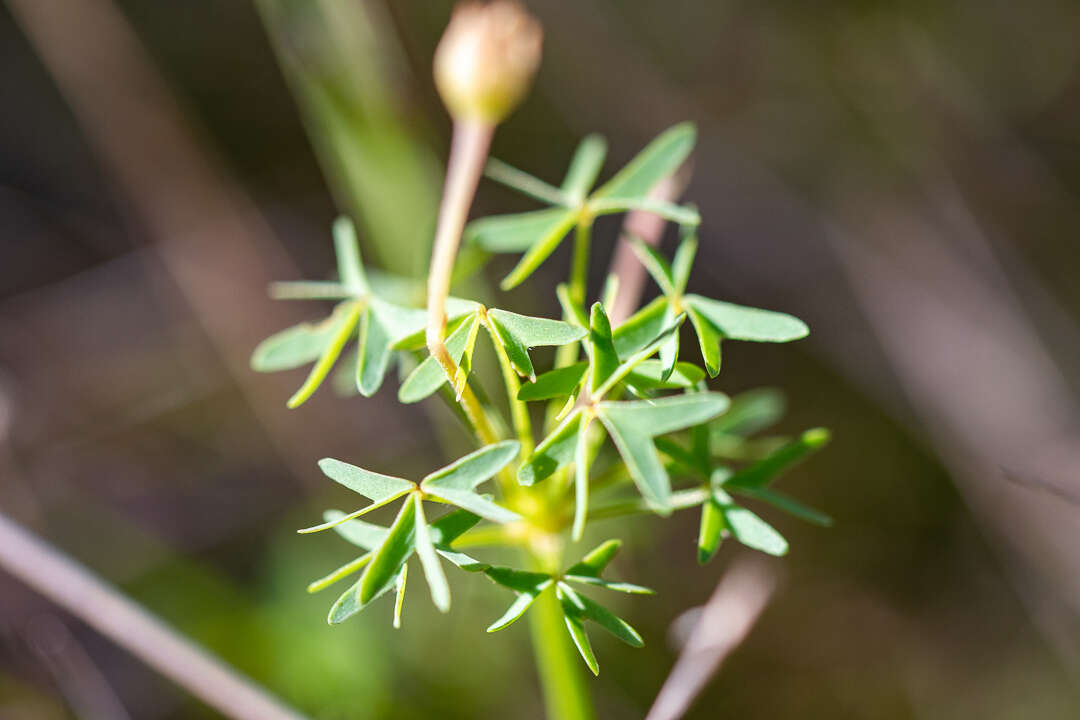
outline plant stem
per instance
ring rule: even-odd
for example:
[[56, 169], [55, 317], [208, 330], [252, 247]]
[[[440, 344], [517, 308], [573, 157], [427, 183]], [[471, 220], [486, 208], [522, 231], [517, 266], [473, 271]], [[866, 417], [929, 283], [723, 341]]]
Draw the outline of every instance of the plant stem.
[[[444, 192], [440, 208], [428, 280], [426, 341], [430, 353], [442, 367], [452, 385], [458, 367], [444, 344], [447, 320], [445, 307], [458, 248], [468, 214], [482, 171], [494, 129], [493, 124], [470, 120], [457, 120], [454, 124], [453, 136]], [[479, 401], [466, 382], [462, 390], [459, 400], [482, 443], [489, 444], [498, 439]]]
[[488, 327], [489, 334], [499, 362], [502, 373], [507, 394], [507, 398], [512, 420], [517, 438], [521, 444], [521, 457], [528, 457], [532, 453], [534, 446], [531, 421], [528, 409], [525, 403], [516, 397], [521, 386], [517, 375], [502, 344], [496, 334]]
[[[581, 661], [566, 629], [561, 608], [553, 587], [549, 587], [541, 593], [528, 613], [535, 660], [542, 688], [547, 715], [550, 720], [594, 720], [594, 714], [588, 688], [584, 680]], [[537, 563], [538, 568], [552, 568], [552, 563]], [[556, 560], [553, 567], [559, 568]]]
[[587, 284], [592, 222], [593, 222], [591, 215], [583, 215], [576, 227], [569, 291], [571, 299], [578, 305], [583, 305], [585, 301]]

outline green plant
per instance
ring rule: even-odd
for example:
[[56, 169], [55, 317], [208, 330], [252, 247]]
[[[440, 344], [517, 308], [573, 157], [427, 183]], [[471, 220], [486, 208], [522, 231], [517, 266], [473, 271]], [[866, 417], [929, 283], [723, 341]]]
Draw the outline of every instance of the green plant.
[[[410, 557], [417, 555], [435, 607], [447, 612], [452, 602], [442, 560], [516, 593], [508, 611], [488, 627], [488, 633], [507, 628], [534, 605], [533, 635], [551, 714], [560, 717], [589, 717], [585, 691], [565, 653], [568, 637], [591, 671], [599, 672], [586, 630], [587, 620], [635, 647], [644, 641], [631, 626], [580, 590], [584, 587], [647, 595], [648, 588], [601, 577], [620, 545], [611, 539], [567, 566], [568, 544], [581, 540], [590, 522], [613, 517], [701, 508], [698, 561], [709, 562], [725, 535], [772, 556], [785, 554], [788, 542], [770, 525], [733, 499], [747, 496], [824, 526], [828, 518], [769, 487], [780, 473], [826, 443], [829, 433], [816, 428], [789, 442], [753, 437], [780, 417], [784, 405], [776, 390], [757, 390], [731, 399], [706, 387], [719, 372], [721, 341], [789, 342], [806, 336], [808, 327], [793, 316], [686, 294], [697, 246], [698, 211], [650, 196], [650, 192], [684, 163], [696, 142], [694, 126], [685, 123], [665, 131], [608, 181], [592, 192], [607, 153], [604, 139], [590, 135], [580, 145], [559, 188], [493, 159], [485, 163], [488, 176], [553, 206], [542, 210], [465, 222], [494, 126], [524, 92], [486, 78], [474, 109], [467, 73], [438, 72], [440, 58], [454, 54], [454, 43], [445, 39], [437, 55], [437, 79], [455, 118], [455, 135], [429, 277], [427, 311], [395, 299], [396, 279], [365, 270], [352, 222], [342, 217], [334, 226], [338, 281], [278, 283], [271, 289], [274, 297], [338, 302], [323, 321], [292, 327], [267, 339], [253, 353], [255, 370], [276, 371], [313, 364], [306, 379], [287, 404], [292, 409], [304, 403], [324, 381], [349, 342], [357, 340], [354, 385], [366, 397], [378, 391], [393, 360], [415, 364], [397, 391], [400, 402], [415, 403], [438, 393], [458, 413], [481, 447], [419, 482], [380, 474], [329, 458], [318, 463], [325, 475], [371, 501], [352, 513], [328, 509], [322, 523], [299, 532], [333, 530], [363, 551], [356, 559], [308, 586], [313, 593], [349, 576], [359, 576], [331, 607], [329, 622], [340, 623], [394, 590], [394, 625], [399, 626]], [[632, 240], [634, 251], [662, 294], [613, 328], [607, 311], [619, 291], [619, 277], [610, 276], [600, 299], [586, 308], [586, 282], [593, 221], [600, 214], [647, 211], [680, 225], [680, 242], [671, 262], [642, 240]], [[575, 247], [568, 282], [556, 288], [562, 319], [535, 318], [447, 296], [460, 239], [487, 251], [524, 254], [502, 284], [505, 290], [521, 284], [572, 233]], [[500, 364], [510, 422], [478, 391], [472, 360], [482, 329]], [[520, 549], [524, 568], [491, 565], [461, 551], [488, 545]], [[680, 327], [689, 318], [705, 368], [681, 358]], [[398, 500], [401, 507], [389, 528], [367, 523], [360, 516]], [[554, 368], [538, 374], [529, 350], [542, 346], [557, 347]], [[537, 438], [529, 403], [544, 404], [542, 431]], [[494, 477], [497, 497], [476, 490]], [[515, 81], [527, 83], [531, 72], [518, 72]], [[521, 12], [498, 4], [498, 12]]]

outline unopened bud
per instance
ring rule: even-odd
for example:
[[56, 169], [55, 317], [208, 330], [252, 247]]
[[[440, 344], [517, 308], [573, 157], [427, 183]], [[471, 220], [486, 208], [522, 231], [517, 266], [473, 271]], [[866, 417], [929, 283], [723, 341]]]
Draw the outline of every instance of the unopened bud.
[[488, 4], [471, 2], [458, 5], [435, 53], [434, 64], [435, 83], [445, 104], [455, 119], [472, 119], [490, 123], [499, 123], [518, 105], [528, 90], [540, 61], [542, 33], [539, 23], [518, 4], [509, 0], [497, 0]]

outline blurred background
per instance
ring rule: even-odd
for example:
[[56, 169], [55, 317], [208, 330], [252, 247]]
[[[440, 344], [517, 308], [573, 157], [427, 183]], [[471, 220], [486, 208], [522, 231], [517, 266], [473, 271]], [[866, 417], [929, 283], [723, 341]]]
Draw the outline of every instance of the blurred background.
[[[811, 324], [812, 337], [788, 347], [729, 343], [716, 387], [729, 393], [769, 384], [786, 392], [791, 410], [778, 432], [827, 425], [836, 440], [779, 486], [836, 518], [828, 531], [765, 511], [792, 543], [790, 555], [774, 564], [784, 581], [744, 644], [730, 658], [688, 718], [1080, 718], [1080, 373], [1080, 67], [1080, 5], [1066, 0], [826, 3], [551, 0], [529, 4], [546, 28], [544, 59], [533, 94], [495, 136], [496, 156], [557, 183], [580, 136], [596, 130], [610, 138], [609, 174], [664, 128], [687, 118], [700, 127], [692, 181], [683, 196], [702, 208], [701, 250], [691, 289], [711, 296], [795, 313]], [[393, 474], [422, 474], [442, 465], [467, 439], [434, 405], [398, 406], [392, 381], [374, 399], [338, 398], [326, 388], [295, 412], [283, 406], [305, 371], [257, 376], [247, 368], [251, 349], [269, 333], [324, 312], [311, 304], [269, 301], [268, 281], [327, 277], [334, 265], [328, 227], [339, 210], [357, 217], [367, 262], [410, 278], [424, 274], [450, 129], [429, 77], [433, 49], [452, 4], [374, 0], [143, 1], [135, 0], [5, 0], [0, 17], [0, 507], [303, 712], [319, 718], [541, 718], [542, 709], [524, 624], [491, 636], [482, 630], [509, 603], [509, 594], [475, 578], [452, 575], [456, 614], [447, 622], [415, 586], [406, 603], [403, 631], [393, 631], [386, 602], [333, 629], [324, 620], [332, 594], [306, 595], [305, 584], [351, 557], [337, 537], [294, 535], [325, 508], [352, 502], [317, 471], [315, 459], [330, 455]], [[0, 571], [0, 718], [215, 718], [215, 713], [10, 576]], [[603, 672], [592, 684], [601, 718], [642, 717], [679, 653], [668, 630], [679, 614], [704, 602], [743, 549], [731, 544], [705, 569], [695, 563], [696, 512], [601, 527], [627, 541], [615, 574], [662, 592], [613, 605], [648, 639], [641, 651], [595, 637]], [[553, 286], [569, 262], [565, 247], [528, 286], [500, 298], [489, 289], [513, 259], [499, 258], [463, 288], [518, 312], [556, 314]], [[484, 182], [473, 215], [531, 209], [531, 202]], [[596, 294], [619, 230], [617, 219], [598, 225], [591, 290]]]

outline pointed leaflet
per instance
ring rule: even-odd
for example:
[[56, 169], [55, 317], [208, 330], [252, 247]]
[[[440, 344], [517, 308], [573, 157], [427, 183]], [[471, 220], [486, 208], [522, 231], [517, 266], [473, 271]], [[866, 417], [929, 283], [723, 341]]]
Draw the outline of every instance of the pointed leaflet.
[[415, 505], [415, 543], [416, 551], [421, 563], [433, 602], [441, 612], [448, 612], [450, 608], [450, 592], [448, 583], [435, 549], [423, 510], [422, 501], [419, 495], [413, 495], [412, 500]]
[[556, 295], [564, 313], [564, 317], [574, 325], [584, 328], [588, 327], [589, 321], [582, 306], [570, 297], [569, 286], [565, 283], [561, 283], [556, 286]]
[[657, 283], [664, 295], [671, 297], [676, 295], [672, 271], [666, 260], [656, 249], [636, 237], [631, 239], [630, 246], [653, 280]]
[[534, 382], [522, 385], [517, 394], [517, 399], [523, 401], [530, 401], [547, 400], [572, 394], [578, 386], [588, 367], [588, 362], [580, 362], [572, 365], [556, 369], [540, 375], [536, 378]]
[[360, 579], [358, 599], [361, 604], [366, 604], [392, 586], [395, 578], [415, 548], [416, 503], [407, 500], [402, 507], [390, 529], [386, 540], [375, 553]]
[[393, 622], [393, 627], [398, 630], [401, 626], [401, 619], [408, 572], [408, 565], [406, 562], [402, 567], [395, 581], [395, 600]]
[[506, 523], [521, 519], [517, 514], [490, 501], [473, 492], [474, 488], [499, 471], [516, 456], [520, 449], [518, 441], [506, 441], [486, 446], [427, 476], [419, 485], [424, 492], [444, 500], [494, 522]]
[[725, 523], [735, 538], [742, 544], [770, 555], [781, 556], [787, 553], [788, 543], [774, 528], [748, 509], [735, 505], [731, 497], [722, 490], [714, 487], [712, 494], [720, 509]]
[[270, 283], [269, 293], [272, 299], [279, 300], [339, 300], [354, 297], [354, 293], [340, 283], [320, 281], [287, 281]]
[[831, 437], [827, 429], [816, 428], [804, 432], [800, 437], [777, 450], [767, 457], [733, 475], [724, 485], [734, 488], [748, 488], [753, 489], [765, 487], [780, 474], [826, 444]]
[[534, 176], [495, 158], [489, 158], [483, 173], [488, 177], [515, 189], [540, 201], [556, 205], [563, 205], [568, 204], [568, 199], [563, 191], [554, 187]]
[[597, 215], [602, 215], [628, 211], [643, 211], [683, 225], [696, 226], [701, 223], [701, 216], [695, 208], [685, 207], [659, 199], [647, 197], [612, 197], [591, 199], [588, 207]]
[[697, 393], [660, 399], [653, 401], [623, 402], [604, 402], [597, 405], [598, 415], [614, 441], [631, 475], [646, 501], [658, 511], [669, 511], [670, 481], [653, 443], [652, 437], [695, 425], [719, 414], [727, 407], [728, 397], [718, 393]]
[[817, 510], [807, 506], [785, 494], [766, 488], [730, 487], [731, 490], [745, 496], [765, 502], [780, 510], [786, 512], [807, 522], [823, 527], [831, 527], [833, 522], [831, 517]]
[[599, 672], [598, 663], [582, 621], [578, 616], [567, 613], [564, 606], [564, 621], [571, 638], [579, 653], [592, 673], [597, 676]]
[[655, 299], [643, 308], [639, 310], [625, 322], [613, 331], [613, 343], [620, 358], [625, 358], [643, 348], [658, 336], [664, 328], [666, 313], [669, 303], [666, 297], [661, 296]]
[[622, 641], [634, 647], [644, 647], [644, 642], [639, 633], [631, 626], [623, 620], [587, 597], [578, 593], [564, 583], [559, 583], [558, 588], [561, 594], [563, 610], [566, 615], [581, 619], [587, 619], [597, 624]]
[[256, 348], [251, 357], [251, 368], [258, 372], [271, 372], [296, 368], [316, 361], [332, 340], [338, 327], [340, 317], [330, 316], [318, 324], [302, 323], [279, 332], [262, 341]]
[[582, 560], [567, 569], [565, 574], [586, 577], [599, 577], [621, 547], [621, 540], [612, 539], [606, 541], [585, 555]]
[[334, 527], [389, 503], [405, 494], [415, 487], [414, 483], [404, 479], [372, 472], [331, 458], [325, 458], [319, 461], [319, 467], [328, 477], [371, 500], [372, 503], [350, 514], [338, 516], [321, 524], [299, 530], [301, 534], [317, 532]]
[[698, 311], [721, 333], [722, 337], [737, 340], [764, 342], [788, 342], [808, 336], [809, 330], [805, 323], [791, 315], [714, 300], [690, 293], [685, 298], [686, 304]]
[[609, 319], [600, 303], [595, 303], [592, 307], [590, 321], [589, 344], [591, 362], [590, 367], [591, 371], [588, 382], [588, 387], [590, 394], [599, 387], [609, 378], [619, 365], [619, 358], [614, 347]]
[[548, 574], [524, 571], [503, 567], [492, 567], [485, 572], [493, 581], [518, 593], [518, 596], [505, 613], [487, 628], [487, 632], [495, 632], [507, 627], [523, 615], [535, 600], [553, 581], [552, 577]]
[[369, 552], [340, 567], [323, 577], [309, 583], [306, 589], [308, 593], [313, 593], [318, 592], [346, 577], [362, 569], [370, 560], [373, 555]]
[[457, 400], [460, 401], [469, 374], [472, 366], [472, 359], [476, 343], [481, 322], [478, 314], [477, 320], [468, 324], [469, 328], [469, 333], [466, 339], [465, 348], [463, 352], [454, 374], [453, 389]]
[[688, 283], [693, 261], [697, 251], [698, 241], [693, 229], [683, 226], [681, 234], [681, 240], [671, 263], [672, 282], [676, 292], [680, 297], [685, 291]]
[[[661, 379], [665, 381], [668, 379], [674, 370], [678, 357], [680, 345], [680, 336], [678, 331], [670, 334], [664, 342], [659, 346], [659, 358], [661, 365]], [[664, 320], [666, 326], [670, 326], [676, 319], [669, 304]], [[685, 316], [681, 315], [680, 325]]]
[[488, 317], [512, 364], [519, 373], [535, 380], [535, 372], [528, 354], [530, 348], [540, 346], [555, 346], [564, 345], [579, 340], [585, 336], [585, 330], [562, 321], [525, 316], [498, 309], [493, 309], [488, 312]]
[[[427, 310], [396, 305], [371, 297], [371, 303], [383, 327], [392, 331], [392, 350], [418, 350], [426, 348], [425, 335]], [[449, 296], [446, 309], [449, 332], [457, 328], [463, 317], [479, 310], [479, 303]]]
[[531, 456], [519, 468], [517, 477], [520, 484], [529, 486], [543, 480], [572, 461], [576, 446], [578, 429], [581, 418], [581, 410], [574, 410], [538, 445]]
[[719, 372], [721, 361], [721, 337], [719, 332], [699, 311], [692, 307], [687, 307], [686, 309], [698, 339], [700, 351], [709, 376], [716, 377]]
[[515, 287], [527, 278], [551, 255], [574, 225], [578, 222], [578, 213], [574, 211], [567, 211], [563, 217], [530, 247], [512, 271], [501, 281], [500, 286], [505, 292]]
[[[439, 389], [447, 380], [445, 371], [435, 358], [429, 356], [422, 361], [405, 380], [399, 390], [398, 397], [401, 403], [415, 403], [428, 397]], [[461, 361], [474, 325], [479, 322], [479, 314], [469, 316], [450, 334], [445, 343], [448, 352], [456, 364]]]
[[[388, 533], [388, 528], [354, 519], [350, 519], [342, 522], [338, 522], [333, 529], [341, 537], [351, 544], [366, 550], [374, 550], [384, 542]], [[344, 520], [347, 516], [342, 511], [330, 509], [324, 512], [323, 517], [326, 522], [332, 522]]]
[[370, 292], [366, 277], [364, 273], [357, 240], [355, 227], [351, 219], [345, 216], [340, 216], [335, 220], [332, 230], [341, 284], [355, 294], [366, 294]]
[[[394, 582], [386, 583], [371, 599], [361, 602], [359, 594], [363, 577], [341, 595], [331, 607], [328, 617], [328, 623], [337, 625], [365, 608], [372, 602], [391, 590], [399, 583], [396, 577]], [[398, 574], [399, 579], [406, 571], [404, 564]]]
[[465, 240], [489, 251], [506, 253], [523, 252], [554, 237], [557, 243], [569, 231], [576, 219], [575, 211], [563, 208], [548, 209], [517, 214], [493, 216], [472, 222], [467, 227], [464, 234]]
[[659, 182], [677, 170], [692, 150], [696, 139], [696, 130], [691, 123], [682, 123], [671, 128], [660, 134], [629, 163], [610, 180], [592, 194], [591, 198], [617, 197], [628, 198], [645, 196]]
[[354, 302], [347, 302], [338, 306], [332, 315], [333, 329], [330, 339], [301, 387], [287, 402], [287, 408], [294, 409], [304, 403], [322, 383], [354, 330], [360, 315], [361, 305]]
[[702, 505], [702, 508], [697, 547], [697, 557], [699, 564], [705, 565], [714, 557], [723, 539], [726, 526], [723, 513], [720, 506], [711, 494]]
[[451, 543], [461, 535], [480, 521], [480, 517], [466, 510], [458, 509], [445, 514], [429, 525], [432, 542], [438, 554], [467, 572], [477, 572], [487, 570], [490, 566], [451, 548]]
[[565, 195], [579, 202], [585, 197], [589, 190], [595, 182], [604, 162], [607, 151], [607, 142], [601, 135], [591, 134], [583, 139], [576, 149], [568, 170], [562, 185], [562, 190]]
[[356, 380], [357, 389], [366, 397], [372, 396], [381, 386], [389, 364], [391, 353], [391, 333], [380, 321], [374, 309], [370, 306], [365, 309], [361, 322]]
[[572, 529], [572, 539], [576, 541], [580, 540], [583, 534], [586, 520], [588, 501], [588, 464], [589, 456], [588, 431], [590, 418], [586, 417], [579, 425], [575, 451], [575, 508]]
[[687, 362], [677, 362], [671, 375], [663, 379], [663, 367], [660, 360], [646, 360], [638, 365], [625, 378], [625, 383], [638, 391], [682, 389], [693, 388], [705, 378], [705, 372], [695, 365]]

